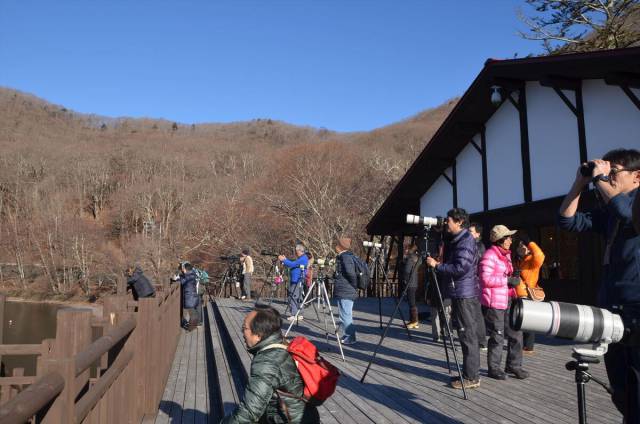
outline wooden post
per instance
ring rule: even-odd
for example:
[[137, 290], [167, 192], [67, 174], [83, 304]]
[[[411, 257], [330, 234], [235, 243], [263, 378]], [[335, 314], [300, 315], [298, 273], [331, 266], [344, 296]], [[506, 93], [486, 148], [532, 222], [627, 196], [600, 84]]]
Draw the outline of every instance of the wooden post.
[[76, 378], [75, 369], [75, 354], [80, 351], [91, 343], [91, 319], [92, 311], [88, 309], [63, 308], [57, 312], [56, 335], [52, 350], [52, 359], [47, 359], [43, 365], [48, 371], [57, 371], [62, 375], [65, 381], [65, 387], [53, 404], [42, 423], [69, 423], [75, 421], [75, 400], [78, 394], [88, 382], [89, 370], [85, 371]]
[[[0, 294], [0, 346], [4, 341], [3, 337], [4, 321], [5, 323], [4, 315], [6, 296]], [[0, 365], [2, 362], [2, 358], [0, 355]]]
[[136, 365], [136, 381], [137, 389], [135, 389], [140, 397], [138, 404], [143, 415], [148, 413], [153, 414], [157, 413], [158, 406], [156, 403], [154, 394], [156, 389], [154, 385], [159, 370], [155, 366], [154, 356], [159, 356], [160, 352], [155, 351], [157, 335], [153, 332], [154, 323], [158, 318], [155, 314], [158, 310], [156, 298], [144, 298], [138, 300], [138, 305], [136, 335], [135, 347], [136, 351], [135, 359]]

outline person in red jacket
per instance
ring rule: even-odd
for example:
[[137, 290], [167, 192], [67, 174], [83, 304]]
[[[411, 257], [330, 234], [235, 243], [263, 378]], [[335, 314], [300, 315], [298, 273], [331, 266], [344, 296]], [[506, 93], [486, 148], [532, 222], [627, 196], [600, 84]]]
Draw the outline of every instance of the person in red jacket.
[[[507, 379], [507, 373], [512, 374], [519, 379], [524, 379], [529, 376], [528, 372], [522, 369], [522, 332], [513, 330], [509, 324], [508, 312], [512, 296], [516, 296], [515, 288], [520, 282], [519, 274], [515, 273], [512, 265], [510, 248], [512, 243], [512, 235], [517, 231], [512, 231], [503, 225], [497, 225], [492, 228], [490, 235], [490, 240], [493, 244], [485, 253], [480, 261], [479, 270], [481, 285], [481, 302], [486, 324], [489, 334], [487, 361], [488, 365], [488, 376], [495, 379], [502, 380]], [[508, 351], [506, 367], [504, 373], [501, 368], [504, 335], [508, 340]]]

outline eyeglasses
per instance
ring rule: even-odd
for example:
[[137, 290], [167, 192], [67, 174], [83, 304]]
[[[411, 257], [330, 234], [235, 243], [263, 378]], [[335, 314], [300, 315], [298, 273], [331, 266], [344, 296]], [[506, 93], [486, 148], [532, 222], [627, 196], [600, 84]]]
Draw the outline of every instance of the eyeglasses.
[[242, 332], [243, 331], [249, 330], [249, 327], [247, 327], [243, 325], [241, 328]]
[[611, 168], [609, 174], [609, 176], [614, 177], [618, 174], [622, 172], [627, 171], [632, 172], [637, 171], [636, 169], [620, 168]]

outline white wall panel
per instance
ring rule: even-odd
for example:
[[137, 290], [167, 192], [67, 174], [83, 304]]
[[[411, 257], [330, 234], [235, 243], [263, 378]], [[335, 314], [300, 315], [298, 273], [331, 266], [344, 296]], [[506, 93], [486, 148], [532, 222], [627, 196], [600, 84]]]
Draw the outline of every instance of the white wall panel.
[[[527, 111], [529, 134], [531, 173], [532, 185], [532, 197], [533, 201], [564, 195], [575, 176], [576, 169], [580, 163], [579, 156], [579, 146], [576, 114], [572, 112], [553, 89], [549, 87], [543, 87], [537, 82], [530, 82], [526, 84], [527, 94]], [[571, 91], [563, 91], [567, 98], [575, 105], [575, 93]]]
[[522, 167], [520, 143], [520, 125], [518, 112], [510, 102], [506, 100], [486, 124], [487, 165], [488, 171], [489, 203], [489, 210], [524, 203], [524, 198], [522, 180]]
[[[480, 154], [470, 142], [460, 153], [456, 159], [458, 206], [465, 209], [470, 213], [481, 212], [483, 208], [482, 166], [482, 158]], [[479, 147], [480, 145], [480, 138], [478, 134], [474, 139]]]
[[[421, 216], [428, 216], [432, 217], [439, 216], [445, 216], [446, 212], [453, 207], [453, 190], [451, 184], [441, 175], [425, 194], [420, 198], [420, 212]], [[451, 176], [451, 169], [446, 169], [447, 176]]]
[[[615, 148], [640, 148], [640, 111], [630, 100], [620, 87], [607, 85], [601, 80], [584, 80], [583, 85], [583, 101], [584, 105], [587, 149], [589, 159], [602, 157], [608, 151]], [[632, 90], [640, 97], [640, 90]]]

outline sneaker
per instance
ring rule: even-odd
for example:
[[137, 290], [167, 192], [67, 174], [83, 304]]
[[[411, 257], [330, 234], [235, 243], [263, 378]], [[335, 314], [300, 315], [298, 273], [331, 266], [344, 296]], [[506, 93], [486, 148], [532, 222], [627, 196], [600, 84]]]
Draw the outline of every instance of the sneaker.
[[489, 351], [488, 350], [487, 346], [484, 345], [480, 345], [480, 351], [487, 352], [485, 351]]
[[246, 297], [244, 294], [242, 297], [241, 295], [241, 300], [245, 300], [246, 298]]
[[407, 328], [412, 329], [418, 329], [419, 327], [419, 322], [415, 321], [417, 322], [411, 322], [407, 324]]
[[[464, 388], [467, 389], [471, 389], [480, 387], [480, 379], [478, 378], [474, 380], [465, 380], [464, 384]], [[462, 389], [462, 381], [458, 379], [456, 380], [452, 380], [451, 383], [451, 387], [455, 389]]]
[[341, 340], [341, 344], [344, 345], [352, 345], [356, 343], [357, 342], [356, 340], [349, 337], [345, 337]]
[[504, 372], [500, 370], [489, 370], [488, 375], [488, 377], [498, 380], [506, 380], [507, 378], [507, 374]]
[[505, 372], [509, 374], [513, 374], [517, 379], [525, 379], [529, 377], [529, 373], [521, 368], [514, 368], [506, 367]]

